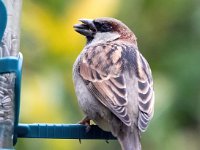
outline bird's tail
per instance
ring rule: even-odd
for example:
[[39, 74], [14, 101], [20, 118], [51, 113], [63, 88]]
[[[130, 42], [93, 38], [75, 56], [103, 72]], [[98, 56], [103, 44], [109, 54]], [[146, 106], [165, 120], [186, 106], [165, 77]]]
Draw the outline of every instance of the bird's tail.
[[133, 130], [129, 129], [131, 128], [129, 127], [128, 126], [126, 130], [128, 131], [125, 131], [118, 135], [118, 140], [122, 148], [122, 150], [141, 150], [140, 136], [140, 132], [138, 128], [136, 128]]

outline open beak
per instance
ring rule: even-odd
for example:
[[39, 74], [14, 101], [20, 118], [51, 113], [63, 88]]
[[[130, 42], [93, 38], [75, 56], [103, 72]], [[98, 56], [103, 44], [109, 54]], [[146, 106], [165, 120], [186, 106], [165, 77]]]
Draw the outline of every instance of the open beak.
[[83, 24], [76, 24], [73, 26], [76, 32], [77, 32], [87, 37], [93, 37], [97, 30], [93, 22], [93, 20], [89, 19], [80, 19], [79, 21], [83, 22], [81, 23]]

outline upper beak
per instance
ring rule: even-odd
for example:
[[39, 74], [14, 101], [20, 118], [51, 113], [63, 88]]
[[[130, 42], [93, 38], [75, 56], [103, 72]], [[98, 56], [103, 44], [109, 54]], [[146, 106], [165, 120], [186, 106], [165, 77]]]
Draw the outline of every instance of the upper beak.
[[93, 20], [89, 19], [80, 19], [79, 21], [83, 22], [81, 23], [83, 24], [76, 24], [73, 26], [76, 32], [77, 32], [87, 37], [91, 37], [95, 34], [97, 29], [96, 28], [93, 22]]

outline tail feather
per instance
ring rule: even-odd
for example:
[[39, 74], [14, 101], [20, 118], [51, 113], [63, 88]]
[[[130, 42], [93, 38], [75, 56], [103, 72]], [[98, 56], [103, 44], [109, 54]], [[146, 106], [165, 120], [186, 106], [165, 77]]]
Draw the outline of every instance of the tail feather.
[[124, 131], [120, 133], [119, 133], [118, 137], [117, 137], [120, 144], [122, 148], [122, 150], [141, 150], [140, 136], [140, 132], [138, 128], [136, 128], [133, 130], [132, 131], [130, 127], [126, 127], [128, 128]]

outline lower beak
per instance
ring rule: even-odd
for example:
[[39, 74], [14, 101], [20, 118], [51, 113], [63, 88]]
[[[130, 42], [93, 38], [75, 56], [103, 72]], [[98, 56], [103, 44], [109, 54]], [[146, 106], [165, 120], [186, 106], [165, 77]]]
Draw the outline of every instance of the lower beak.
[[76, 32], [77, 32], [87, 37], [93, 37], [96, 32], [96, 28], [93, 22], [93, 20], [87, 19], [81, 19], [79, 20], [83, 23], [81, 24], [77, 24], [73, 26]]

